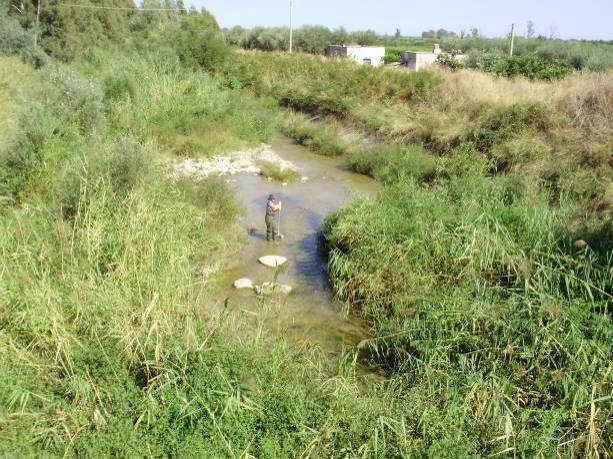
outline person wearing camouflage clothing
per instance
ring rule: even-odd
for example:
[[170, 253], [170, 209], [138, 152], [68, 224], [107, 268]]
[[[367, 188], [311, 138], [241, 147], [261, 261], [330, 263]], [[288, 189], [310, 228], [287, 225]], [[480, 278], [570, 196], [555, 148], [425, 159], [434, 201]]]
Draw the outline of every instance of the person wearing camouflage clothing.
[[279, 239], [278, 220], [278, 213], [281, 208], [281, 202], [279, 201], [271, 194], [268, 198], [266, 206], [266, 211], [265, 220], [267, 231], [267, 241], [275, 241]]

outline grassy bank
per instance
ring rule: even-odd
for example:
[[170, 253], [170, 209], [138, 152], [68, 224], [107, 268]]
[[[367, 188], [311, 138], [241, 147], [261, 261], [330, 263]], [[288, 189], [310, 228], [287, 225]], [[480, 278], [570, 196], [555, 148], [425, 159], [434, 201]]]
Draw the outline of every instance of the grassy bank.
[[[595, 455], [610, 446], [610, 308], [612, 283], [611, 170], [611, 91], [609, 75], [575, 75], [554, 84], [502, 79], [474, 72], [402, 74], [305, 57], [241, 52], [236, 67], [226, 71], [226, 80], [299, 112], [289, 117], [283, 130], [311, 150], [328, 155], [345, 155], [353, 170], [373, 176], [386, 184], [381, 198], [353, 205], [328, 218], [324, 232], [330, 253], [329, 272], [336, 294], [372, 323], [377, 336], [363, 345], [362, 357], [381, 366], [409, 397], [418, 394], [423, 398], [411, 409], [417, 418], [437, 413], [435, 427], [443, 435], [457, 435], [468, 452], [530, 454]], [[346, 136], [347, 128], [376, 137], [374, 145]], [[396, 84], [411, 89], [410, 96], [397, 89]], [[441, 445], [439, 435], [431, 444]]]
[[[332, 361], [315, 349], [297, 350], [268, 334], [264, 325], [280, 305], [266, 303], [257, 321], [237, 304], [215, 304], [211, 299], [208, 280], [241, 245], [233, 223], [238, 211], [225, 186], [215, 181], [192, 182], [171, 180], [163, 163], [175, 153], [171, 146], [187, 136], [198, 140], [190, 153], [207, 156], [210, 144], [238, 147], [262, 140], [271, 123], [265, 112], [252, 112], [253, 100], [219, 90], [206, 74], [140, 56], [94, 51], [69, 66], [52, 63], [38, 71], [14, 58], [0, 57], [2, 90], [2, 125], [12, 127], [4, 136], [0, 170], [2, 174], [0, 312], [0, 452], [10, 455], [157, 455], [161, 454], [276, 457], [298, 455], [393, 455], [446, 450], [453, 440], [446, 434], [422, 429], [418, 420], [407, 415], [419, 394], [407, 398], [393, 382], [389, 387], [357, 375], [353, 352]], [[211, 137], [201, 141], [200, 132], [210, 132]], [[268, 127], [261, 132], [258, 119]], [[142, 123], [142, 116], [157, 122]]]
[[[419, 145], [438, 155], [443, 155], [465, 144], [487, 157], [489, 173], [506, 173], [523, 177], [527, 186], [549, 191], [551, 201], [558, 201], [561, 195], [569, 195], [581, 214], [610, 213], [612, 207], [610, 181], [613, 116], [610, 109], [612, 89], [610, 74], [575, 75], [555, 83], [533, 82], [522, 79], [509, 80], [471, 71], [451, 72], [418, 72], [410, 73], [356, 66], [348, 62], [332, 62], [304, 55], [287, 56], [270, 53], [244, 52], [238, 54], [233, 65], [226, 68], [223, 76], [225, 85], [246, 88], [259, 97], [271, 97], [281, 105], [313, 115], [333, 118], [369, 134], [385, 144]], [[298, 116], [285, 130], [290, 136], [327, 154], [337, 154], [351, 149], [336, 141], [338, 128], [310, 124]]]
[[[141, 15], [125, 50], [66, 50], [80, 57], [66, 65], [52, 59], [39, 70], [14, 57], [0, 56], [0, 225], [0, 452], [9, 455], [60, 455], [349, 456], [590, 455], [605, 454], [611, 446], [611, 232], [610, 209], [611, 86], [607, 75], [576, 76], [553, 84], [508, 81], [470, 72], [409, 74], [299, 56], [241, 52], [227, 60], [208, 15]], [[347, 207], [329, 218], [325, 226], [331, 281], [337, 295], [371, 323], [375, 336], [334, 360], [313, 349], [291, 349], [281, 337], [268, 335], [265, 324], [282, 305], [265, 301], [257, 318], [244, 312], [239, 304], [213, 302], [209, 280], [240, 247], [236, 207], [224, 184], [211, 180], [194, 183], [169, 178], [166, 162], [181, 156], [202, 157], [265, 142], [277, 126], [309, 148], [327, 155], [345, 155], [350, 166], [383, 182], [382, 196]], [[359, 374], [356, 360], [380, 367], [389, 378], [383, 383]]]

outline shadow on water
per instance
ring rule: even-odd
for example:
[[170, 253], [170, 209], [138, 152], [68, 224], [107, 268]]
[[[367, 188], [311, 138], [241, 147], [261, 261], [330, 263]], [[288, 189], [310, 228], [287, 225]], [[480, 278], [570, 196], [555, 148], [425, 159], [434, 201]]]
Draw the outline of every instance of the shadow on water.
[[[292, 286], [294, 290], [283, 302], [276, 315], [275, 328], [283, 333], [288, 339], [320, 346], [324, 351], [336, 353], [346, 346], [352, 346], [368, 336], [368, 328], [358, 319], [346, 314], [341, 304], [334, 300], [329, 284], [326, 269], [327, 258], [321, 249], [321, 225], [327, 215], [360, 196], [374, 196], [378, 190], [377, 184], [369, 178], [350, 172], [339, 159], [318, 156], [286, 139], [276, 139], [271, 146], [284, 159], [294, 163], [308, 180], [286, 185], [266, 181], [262, 177], [248, 174], [234, 177], [229, 182], [245, 210], [241, 223], [249, 236], [236, 263], [218, 278], [219, 296], [248, 310], [256, 311], [262, 306], [252, 291], [237, 291], [233, 287], [234, 280], [245, 277], [252, 279], [256, 285], [271, 280], [276, 276], [278, 282]], [[264, 213], [266, 198], [271, 192], [283, 202], [280, 225], [280, 231], [285, 237], [280, 243], [267, 243], [265, 235]], [[278, 254], [288, 258], [288, 263], [276, 272], [258, 263], [258, 258], [270, 254]]]

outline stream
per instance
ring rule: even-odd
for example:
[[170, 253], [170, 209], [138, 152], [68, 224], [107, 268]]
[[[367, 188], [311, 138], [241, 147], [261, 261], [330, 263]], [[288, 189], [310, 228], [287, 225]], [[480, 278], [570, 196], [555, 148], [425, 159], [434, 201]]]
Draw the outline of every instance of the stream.
[[[261, 305], [253, 290], [235, 290], [232, 283], [239, 278], [249, 278], [256, 284], [274, 280], [294, 287], [290, 295], [281, 298], [274, 329], [290, 341], [319, 346], [326, 352], [335, 353], [348, 346], [353, 346], [370, 335], [368, 329], [357, 317], [351, 315], [333, 297], [327, 277], [327, 260], [321, 249], [321, 228], [324, 217], [361, 196], [375, 196], [379, 188], [374, 180], [350, 171], [339, 158], [331, 158], [317, 155], [285, 138], [277, 138], [272, 143], [272, 148], [282, 159], [290, 161], [298, 168], [300, 175], [309, 178], [303, 182], [299, 181], [284, 186], [280, 183], [270, 182], [258, 175], [244, 174], [233, 176], [229, 182], [237, 200], [244, 208], [241, 224], [248, 235], [236, 263], [218, 277], [219, 297], [225, 299], [226, 304], [240, 304], [241, 308], [257, 312]], [[266, 229], [264, 221], [266, 199], [271, 193], [283, 202], [279, 231], [285, 236], [280, 243], [266, 242]], [[286, 264], [275, 270], [260, 264], [257, 258], [270, 254], [281, 255], [289, 259]]]

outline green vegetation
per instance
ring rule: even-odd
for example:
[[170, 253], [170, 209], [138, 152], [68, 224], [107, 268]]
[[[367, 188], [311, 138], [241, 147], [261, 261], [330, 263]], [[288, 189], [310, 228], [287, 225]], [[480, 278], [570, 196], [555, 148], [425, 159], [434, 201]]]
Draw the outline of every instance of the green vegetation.
[[548, 60], [534, 53], [517, 56], [511, 56], [507, 53], [478, 51], [470, 53], [468, 59], [460, 60], [457, 53], [455, 51], [448, 53], [442, 53], [438, 55], [436, 62], [440, 66], [449, 70], [454, 71], [464, 68], [470, 68], [508, 78], [525, 77], [531, 80], [554, 80], [561, 79], [569, 75], [574, 70], [567, 62], [559, 59]]
[[[322, 26], [306, 26], [295, 30], [294, 41], [295, 50], [306, 53], [323, 54], [329, 44], [352, 44], [386, 46], [385, 63], [398, 62], [400, 51], [431, 51], [435, 43], [439, 44], [444, 51], [451, 53], [460, 51], [475, 55], [474, 60], [499, 59], [508, 53], [509, 43], [507, 38], [490, 38], [482, 37], [477, 29], [473, 29], [470, 34], [463, 33], [459, 35], [443, 30], [425, 32], [422, 38], [403, 37], [398, 34], [393, 36], [379, 35], [372, 31], [361, 31], [349, 32], [343, 29], [331, 30]], [[548, 39], [543, 36], [526, 38], [520, 36], [515, 39], [515, 55], [533, 61], [540, 60], [555, 67], [567, 67], [578, 70], [604, 71], [613, 68], [613, 42]], [[285, 27], [244, 29], [239, 26], [224, 31], [227, 42], [232, 45], [251, 50], [274, 51], [287, 51], [289, 44], [289, 29]], [[518, 74], [530, 77], [535, 76], [523, 73], [511, 73], [510, 76]]]
[[233, 63], [224, 69], [225, 85], [234, 88], [248, 88], [259, 96], [271, 97], [280, 105], [313, 114], [352, 117], [357, 106], [367, 99], [380, 103], [395, 101], [410, 101], [420, 99], [426, 100], [432, 95], [442, 80], [435, 75], [427, 72], [404, 73], [388, 69], [379, 70], [368, 66], [357, 66], [351, 62], [339, 60], [323, 61], [319, 58], [305, 55], [293, 55], [257, 52], [241, 52], [234, 57]]
[[293, 139], [299, 144], [305, 146], [316, 153], [328, 156], [338, 156], [346, 153], [347, 149], [346, 145], [339, 139], [338, 127], [330, 123], [317, 123], [312, 121], [306, 116], [299, 113], [292, 113], [292, 116], [288, 118], [286, 122], [281, 125], [282, 132], [289, 137]]
[[[611, 294], [613, 283], [611, 142], [613, 125], [611, 73], [574, 75], [552, 82], [505, 79], [474, 71], [405, 73], [304, 56], [228, 50], [213, 18], [169, 1], [172, 12], [101, 11], [86, 16], [56, 2], [42, 18], [43, 46], [53, 57], [49, 59], [31, 41], [31, 3], [18, 21], [0, 12], [0, 282], [0, 453], [7, 455], [68, 455], [339, 456], [602, 455], [611, 449]], [[346, 207], [328, 218], [323, 232], [329, 252], [329, 272], [336, 295], [372, 326], [373, 337], [334, 359], [315, 350], [295, 349], [263, 327], [283, 305], [264, 302], [258, 319], [244, 312], [239, 304], [215, 304], [211, 278], [240, 246], [240, 230], [233, 223], [239, 212], [224, 184], [211, 179], [197, 183], [169, 176], [168, 161], [257, 146], [278, 128], [317, 153], [345, 157], [351, 168], [383, 182], [381, 196]], [[98, 30], [105, 49], [87, 47], [81, 36]], [[361, 373], [359, 361], [386, 374], [384, 383]], [[84, 23], [78, 28], [65, 22], [74, 16]]]
[[257, 164], [260, 169], [260, 174], [266, 178], [282, 183], [289, 183], [297, 181], [300, 177], [299, 173], [295, 170], [286, 168], [282, 169], [278, 164], [267, 161], [261, 160]]
[[[555, 83], [503, 80], [467, 70], [445, 75], [422, 73], [423, 81], [437, 82], [407, 97], [383, 96], [394, 80], [388, 81], [388, 71], [320, 61], [307, 57], [248, 53], [237, 64], [244, 86], [260, 96], [274, 97], [282, 105], [322, 116], [316, 123], [296, 114], [285, 132], [316, 152], [346, 155], [351, 168], [385, 182], [381, 198], [355, 204], [328, 218], [324, 232], [330, 255], [329, 271], [336, 294], [374, 325], [375, 337], [363, 343], [361, 358], [384, 369], [409, 397], [422, 397], [412, 409], [418, 418], [436, 413], [433, 424], [440, 434], [426, 441], [441, 448], [447, 438], [462, 438], [463, 454], [510, 452], [521, 455], [546, 454], [595, 454], [610, 444], [611, 433], [606, 420], [610, 414], [610, 309], [612, 282], [611, 209], [611, 146], [610, 77], [594, 75], [577, 76]], [[339, 121], [352, 129], [365, 130], [381, 142], [370, 146], [342, 138]], [[379, 78], [367, 88], [360, 84], [371, 71]], [[300, 104], [284, 95], [299, 90]]]

